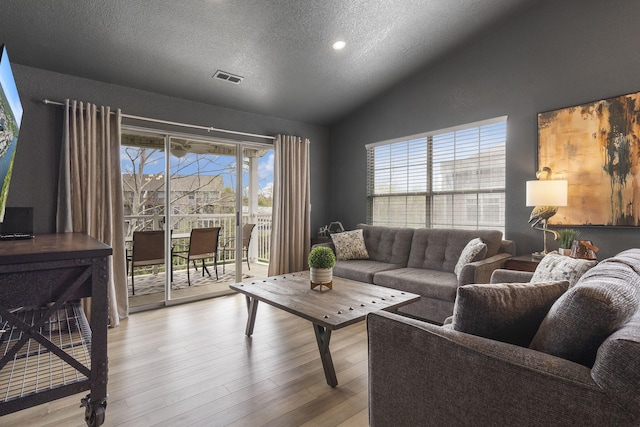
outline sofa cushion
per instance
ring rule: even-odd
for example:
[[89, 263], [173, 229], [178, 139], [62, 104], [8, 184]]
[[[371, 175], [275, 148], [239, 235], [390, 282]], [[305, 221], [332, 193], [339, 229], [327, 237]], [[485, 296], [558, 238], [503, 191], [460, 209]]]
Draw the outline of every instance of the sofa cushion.
[[597, 264], [597, 261], [580, 259], [576, 259], [555, 253], [549, 253], [539, 263], [531, 279], [531, 282], [545, 282], [552, 281], [567, 280], [572, 287], [576, 283], [585, 272]]
[[331, 236], [335, 249], [337, 260], [364, 259], [368, 259], [369, 255], [365, 245], [362, 228], [356, 230], [332, 234]]
[[619, 253], [613, 257], [602, 261], [602, 263], [617, 263], [626, 264], [629, 268], [633, 269], [636, 273], [640, 275], [640, 248], [632, 248]]
[[399, 228], [393, 227], [373, 226], [365, 224], [358, 224], [357, 228], [362, 229], [366, 247], [369, 254], [369, 259], [382, 262], [399, 265], [406, 267], [410, 252], [414, 229], [410, 228]]
[[337, 261], [333, 269], [333, 274], [336, 276], [367, 283], [373, 283], [374, 276], [380, 272], [381, 272], [403, 268], [401, 265], [397, 265], [370, 260], [348, 260], [344, 261]]
[[[633, 414], [640, 406], [640, 311], [636, 311], [632, 318], [603, 342], [598, 351], [598, 355], [591, 371], [592, 378], [605, 392], [613, 400]], [[634, 248], [624, 251], [600, 263], [598, 269], [611, 265], [622, 264], [640, 275], [640, 249]], [[591, 275], [597, 273], [597, 270], [593, 269], [585, 274], [585, 281]]]
[[568, 288], [568, 281], [527, 284], [481, 284], [465, 285], [458, 288], [454, 309], [452, 321], [453, 328], [458, 331], [525, 347], [529, 346], [540, 324], [553, 304]]
[[453, 302], [456, 296], [456, 290], [458, 287], [458, 280], [454, 273], [435, 270], [428, 270], [416, 268], [403, 268], [395, 270], [376, 273], [373, 279], [374, 284], [414, 293], [418, 294], [424, 297]]
[[585, 273], [576, 285], [568, 290], [551, 308], [541, 324], [531, 344], [530, 348], [576, 362], [589, 367], [593, 366], [598, 349], [606, 338], [627, 322], [640, 307], [640, 277], [630, 266], [615, 262], [604, 262]]
[[475, 238], [470, 240], [462, 251], [454, 269], [454, 272], [458, 278], [463, 267], [467, 264], [474, 261], [483, 259], [486, 255], [487, 247], [485, 243], [479, 238]]
[[592, 378], [611, 398], [628, 411], [634, 413], [640, 406], [640, 312], [637, 313], [621, 328], [615, 332], [604, 341], [600, 348], [598, 355], [591, 372]]
[[461, 253], [469, 241], [479, 236], [487, 246], [486, 258], [497, 254], [502, 241], [502, 232], [495, 230], [468, 230], [446, 229], [416, 229], [414, 233], [407, 267], [453, 272]]

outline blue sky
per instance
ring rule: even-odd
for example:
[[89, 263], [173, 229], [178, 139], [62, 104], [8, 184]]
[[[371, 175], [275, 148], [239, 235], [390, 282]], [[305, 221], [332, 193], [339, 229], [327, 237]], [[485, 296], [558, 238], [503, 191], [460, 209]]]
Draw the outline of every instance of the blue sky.
[[259, 159], [258, 174], [258, 178], [259, 188], [265, 188], [266, 184], [273, 183], [274, 161], [274, 154], [273, 150], [269, 150], [267, 154]]
[[20, 128], [23, 111], [10, 65], [6, 48], [2, 47], [2, 55], [0, 61], [0, 84], [8, 100], [11, 109], [19, 127]]
[[[199, 171], [203, 175], [216, 175], [223, 171], [227, 171], [227, 173], [223, 173], [224, 185], [233, 188], [235, 185], [235, 173], [230, 173], [235, 164], [235, 156], [215, 156], [213, 155], [208, 158], [214, 162], [209, 171]], [[273, 150], [269, 150], [265, 155], [259, 158], [258, 163], [258, 189], [265, 189], [273, 183], [274, 157]], [[180, 164], [189, 164], [178, 172], [182, 175], [197, 174], [197, 165], [192, 159], [193, 154], [188, 154], [180, 158], [171, 156], [171, 165], [172, 169], [180, 168]], [[153, 157], [146, 162], [145, 169], [145, 174], [164, 174], [164, 170], [165, 160], [163, 151], [156, 151]], [[133, 147], [123, 146], [121, 152], [121, 165], [123, 173], [131, 173], [131, 162], [125, 153], [125, 149], [136, 149]], [[243, 175], [243, 183], [246, 187], [248, 183], [248, 172]]]

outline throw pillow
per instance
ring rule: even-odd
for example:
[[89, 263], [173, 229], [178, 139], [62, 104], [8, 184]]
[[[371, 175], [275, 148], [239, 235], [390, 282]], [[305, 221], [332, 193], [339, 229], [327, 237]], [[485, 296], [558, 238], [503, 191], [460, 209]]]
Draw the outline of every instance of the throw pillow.
[[585, 275], [578, 285], [571, 288], [553, 305], [544, 319], [531, 343], [530, 348], [582, 364], [591, 368], [595, 361], [598, 349], [605, 339], [627, 322], [638, 309], [640, 302], [640, 277], [630, 268], [626, 269], [614, 266], [603, 265]]
[[467, 264], [476, 260], [482, 259], [481, 253], [483, 252], [486, 256], [487, 247], [485, 243], [479, 238], [475, 238], [469, 241], [463, 250], [458, 260], [454, 269], [455, 274], [459, 277], [463, 267]]
[[332, 240], [335, 247], [336, 255], [336, 260], [363, 259], [368, 259], [369, 255], [365, 243], [362, 229], [359, 229], [340, 233], [335, 233], [331, 235]]
[[540, 324], [552, 305], [568, 288], [568, 281], [546, 283], [502, 284], [481, 284], [465, 285], [458, 288], [454, 308], [452, 323], [455, 330], [495, 340], [526, 347], [530, 344]]
[[539, 263], [531, 279], [531, 283], [538, 282], [544, 282], [566, 280], [569, 282], [570, 287], [575, 285], [579, 278], [588, 270], [597, 264], [597, 261], [592, 260], [576, 259], [555, 253], [549, 253]]

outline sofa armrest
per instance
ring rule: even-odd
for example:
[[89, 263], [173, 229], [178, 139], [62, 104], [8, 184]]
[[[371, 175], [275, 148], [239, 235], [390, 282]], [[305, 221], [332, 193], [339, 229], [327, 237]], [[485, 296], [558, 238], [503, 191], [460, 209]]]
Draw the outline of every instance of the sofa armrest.
[[371, 426], [448, 425], [631, 425], [637, 421], [612, 401], [594, 382], [587, 367], [533, 350], [466, 334], [447, 328], [380, 311], [367, 315], [369, 362], [369, 413]]
[[514, 241], [508, 240], [502, 240], [499, 251], [499, 253], [508, 253], [512, 255], [510, 256], [515, 256], [516, 254], [516, 245]]
[[520, 271], [503, 269], [497, 269], [493, 271], [490, 279], [490, 283], [494, 284], [501, 283], [528, 283], [533, 276], [533, 272]]
[[512, 256], [508, 253], [500, 253], [482, 260], [469, 263], [464, 266], [458, 278], [458, 285], [489, 283], [494, 270], [504, 267], [505, 261]]

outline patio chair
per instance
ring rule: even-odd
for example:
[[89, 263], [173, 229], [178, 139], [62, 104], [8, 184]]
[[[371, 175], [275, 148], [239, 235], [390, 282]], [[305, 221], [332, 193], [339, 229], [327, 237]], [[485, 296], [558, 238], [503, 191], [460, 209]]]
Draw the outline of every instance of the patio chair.
[[[250, 271], [250, 266], [248, 253], [251, 240], [252, 232], [256, 224], [244, 224], [242, 228], [242, 248], [247, 261], [248, 268]], [[226, 259], [226, 254], [230, 252], [235, 254], [235, 246], [236, 238], [229, 238], [225, 243], [222, 249], [223, 255], [223, 274], [225, 273]]]
[[134, 274], [135, 267], [140, 267], [154, 265], [164, 264], [165, 260], [164, 249], [165, 245], [164, 238], [164, 231], [135, 231], [133, 234], [133, 242], [131, 250], [127, 249], [126, 254], [126, 260], [127, 276], [129, 272], [129, 266], [131, 263], [131, 275], [132, 295], [135, 295]]
[[195, 228], [191, 230], [190, 237], [189, 246], [187, 251], [172, 251], [172, 256], [182, 258], [186, 260], [187, 268], [188, 285], [191, 286], [190, 277], [189, 262], [193, 262], [194, 266], [197, 272], [197, 266], [196, 261], [201, 259], [202, 265], [202, 277], [206, 271], [210, 278], [211, 275], [205, 263], [205, 260], [211, 258], [214, 262], [216, 277], [218, 281], [217, 261], [218, 241], [219, 237], [220, 227], [213, 227], [211, 228]]

